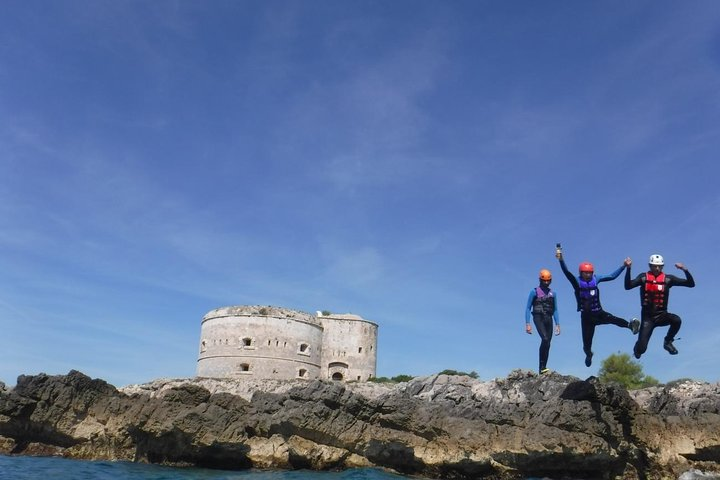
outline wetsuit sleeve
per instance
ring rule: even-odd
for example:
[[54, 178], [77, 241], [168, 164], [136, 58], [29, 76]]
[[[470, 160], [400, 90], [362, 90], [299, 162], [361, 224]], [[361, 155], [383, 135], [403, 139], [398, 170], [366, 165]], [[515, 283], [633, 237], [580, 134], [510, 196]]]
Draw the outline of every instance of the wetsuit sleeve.
[[610, 274], [606, 275], [597, 276], [597, 282], [610, 281], [616, 279], [622, 272], [626, 267], [627, 266], [623, 265], [622, 266]]
[[532, 289], [529, 295], [525, 312], [525, 320], [526, 324], [529, 324], [531, 320], [531, 314], [533, 302], [536, 296], [536, 292], [535, 289]]
[[565, 259], [560, 259], [559, 261], [561, 269], [566, 277], [570, 282], [574, 289], [579, 289], [579, 284], [576, 277], [571, 273], [569, 271], [564, 260]]
[[626, 270], [624, 284], [625, 290], [629, 290], [637, 287], [644, 283], [644, 274], [639, 275], [633, 280], [631, 280], [631, 268], [629, 265]]
[[694, 278], [692, 276], [689, 271], [684, 271], [686, 278], [682, 279], [676, 276], [672, 275], [666, 275], [670, 280], [667, 286], [683, 286], [691, 288], [695, 286]]
[[553, 316], [555, 325], [559, 325], [559, 314], [557, 296], [557, 292], [555, 292], [554, 297], [554, 311]]

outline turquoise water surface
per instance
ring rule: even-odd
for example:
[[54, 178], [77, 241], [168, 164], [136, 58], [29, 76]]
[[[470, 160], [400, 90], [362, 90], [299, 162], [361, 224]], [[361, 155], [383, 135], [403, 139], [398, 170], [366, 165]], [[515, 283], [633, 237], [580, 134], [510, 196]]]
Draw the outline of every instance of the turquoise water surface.
[[254, 470], [230, 471], [190, 468], [175, 468], [126, 462], [82, 461], [50, 457], [0, 456], [0, 479], [27, 480], [233, 480], [400, 480], [406, 478], [377, 469], [355, 469], [338, 472], [319, 472], [302, 470], [284, 471], [262, 471]]
[[368, 468], [347, 470], [338, 472], [321, 472], [304, 470], [274, 471], [247, 470], [239, 471], [231, 471], [191, 468], [176, 468], [127, 462], [85, 461], [51, 457], [0, 456], [0, 480], [166, 480], [407, 480], [411, 478], [395, 474], [379, 469]]

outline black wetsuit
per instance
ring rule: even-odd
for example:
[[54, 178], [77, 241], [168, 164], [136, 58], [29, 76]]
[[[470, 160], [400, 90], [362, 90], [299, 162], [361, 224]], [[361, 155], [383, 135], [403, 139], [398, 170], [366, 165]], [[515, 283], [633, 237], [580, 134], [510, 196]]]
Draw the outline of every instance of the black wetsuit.
[[628, 266], [625, 277], [625, 289], [628, 290], [640, 286], [641, 310], [641, 324], [637, 342], [634, 347], [634, 354], [637, 359], [647, 350], [648, 343], [655, 327], [664, 326], [669, 326], [665, 339], [665, 343], [672, 342], [679, 331], [682, 323], [681, 319], [678, 315], [667, 312], [667, 305], [669, 297], [669, 289], [673, 286], [682, 286], [691, 288], [695, 286], [694, 279], [688, 270], [684, 270], [686, 278], [684, 279], [668, 274], [664, 274], [664, 294], [661, 302], [654, 302], [649, 299], [646, 290], [647, 273], [652, 275], [652, 272], [643, 273], [631, 281], [631, 270]]
[[[573, 275], [568, 269], [563, 259], [560, 259], [560, 265], [562, 270], [574, 289], [577, 302], [577, 310], [581, 312], [581, 323], [583, 346], [583, 350], [587, 357], [592, 355], [592, 344], [596, 325], [613, 324], [623, 328], [630, 328], [630, 323], [626, 320], [615, 316], [603, 310], [600, 304], [599, 295], [599, 289], [595, 285], [595, 291], [591, 292], [595, 298], [589, 302], [580, 284], [582, 279]], [[616, 279], [626, 266], [624, 265], [609, 275], [600, 275], [594, 276], [595, 284]]]
[[531, 290], [528, 299], [526, 310], [526, 323], [529, 323], [529, 317], [531, 315], [541, 342], [539, 349], [539, 372], [542, 373], [547, 367], [548, 360], [553, 331], [553, 321], [559, 326], [559, 316], [557, 308], [557, 298], [555, 292], [548, 287], [542, 285]]

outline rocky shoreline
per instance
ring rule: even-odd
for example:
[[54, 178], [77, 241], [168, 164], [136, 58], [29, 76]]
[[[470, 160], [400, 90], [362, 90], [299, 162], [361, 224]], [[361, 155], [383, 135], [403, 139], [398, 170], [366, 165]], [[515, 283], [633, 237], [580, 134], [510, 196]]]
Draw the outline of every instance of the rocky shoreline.
[[64, 376], [20, 376], [14, 389], [0, 388], [0, 454], [59, 455], [71, 458], [117, 460], [230, 469], [264, 468], [328, 470], [370, 466], [383, 467], [405, 474], [432, 478], [469, 479], [473, 478], [508, 479], [532, 477], [600, 479], [676, 479], [692, 468], [707, 472], [720, 472], [720, 385], [688, 381], [630, 392], [618, 385], [555, 374], [541, 376], [525, 371], [514, 371], [507, 378], [482, 381], [463, 376], [435, 375], [396, 385], [318, 381], [255, 382], [209, 379], [162, 380], [121, 389], [73, 370]]

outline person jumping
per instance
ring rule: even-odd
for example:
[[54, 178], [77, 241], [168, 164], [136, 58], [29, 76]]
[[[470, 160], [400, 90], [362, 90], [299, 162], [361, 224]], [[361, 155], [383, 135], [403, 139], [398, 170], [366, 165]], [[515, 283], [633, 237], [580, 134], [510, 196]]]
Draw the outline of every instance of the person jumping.
[[586, 367], [591, 367], [593, 358], [592, 343], [596, 326], [607, 324], [613, 324], [623, 328], [629, 328], [633, 334], [637, 334], [640, 327], [640, 321], [634, 317], [630, 322], [603, 310], [600, 301], [599, 283], [616, 279], [629, 264], [630, 259], [626, 258], [622, 266], [610, 274], [606, 275], [595, 275], [593, 265], [588, 262], [584, 262], [579, 265], [579, 273], [577, 277], [570, 273], [564, 261], [562, 252], [559, 248], [555, 253], [563, 272], [573, 287], [577, 303], [577, 310], [581, 312], [581, 322], [583, 349], [586, 356], [585, 363]]
[[649, 259], [649, 271], [639, 275], [631, 281], [631, 259], [626, 260], [627, 269], [625, 277], [625, 289], [628, 290], [640, 286], [641, 310], [641, 316], [642, 322], [638, 339], [634, 347], [634, 355], [638, 360], [646, 350], [650, 338], [656, 326], [670, 326], [664, 340], [663, 348], [672, 355], [679, 354], [673, 342], [680, 329], [682, 321], [678, 315], [668, 312], [667, 307], [669, 296], [669, 291], [672, 286], [682, 286], [691, 288], [695, 287], [695, 281], [686, 267], [681, 263], [675, 263], [676, 267], [684, 272], [686, 279], [663, 273], [664, 260], [660, 254], [652, 254]]

